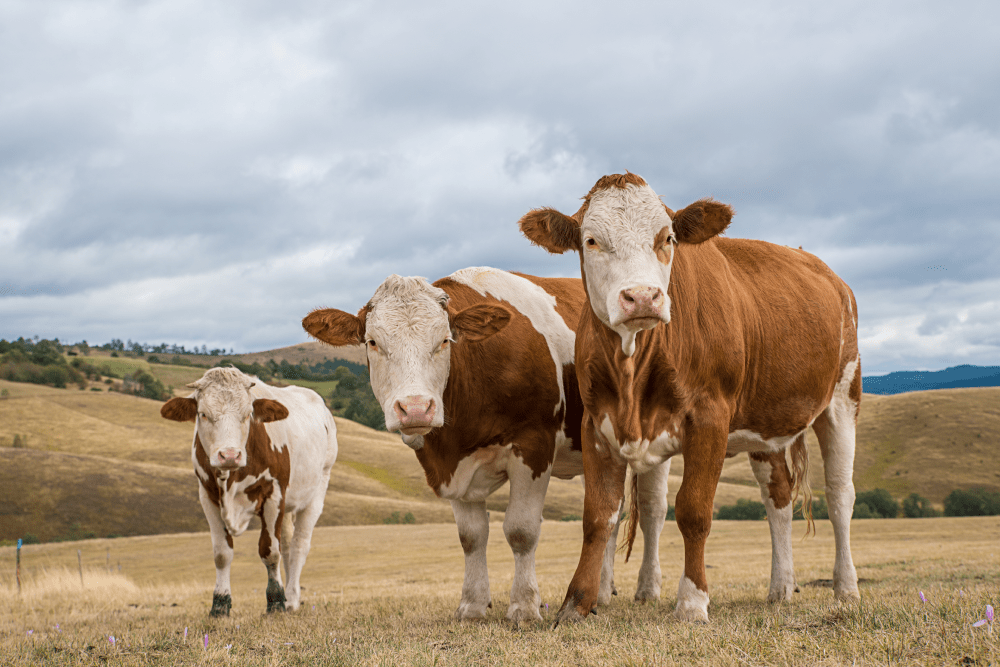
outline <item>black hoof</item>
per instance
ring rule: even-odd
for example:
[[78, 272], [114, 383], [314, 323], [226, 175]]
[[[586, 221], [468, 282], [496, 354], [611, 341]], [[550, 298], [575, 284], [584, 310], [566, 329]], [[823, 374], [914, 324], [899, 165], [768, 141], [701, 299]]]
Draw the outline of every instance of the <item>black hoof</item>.
[[286, 601], [284, 589], [277, 581], [273, 580], [269, 580], [266, 592], [267, 600], [267, 613], [285, 611], [285, 605]]
[[221, 594], [214, 594], [212, 607], [210, 613], [210, 617], [229, 616], [232, 602], [230, 594], [219, 595]]

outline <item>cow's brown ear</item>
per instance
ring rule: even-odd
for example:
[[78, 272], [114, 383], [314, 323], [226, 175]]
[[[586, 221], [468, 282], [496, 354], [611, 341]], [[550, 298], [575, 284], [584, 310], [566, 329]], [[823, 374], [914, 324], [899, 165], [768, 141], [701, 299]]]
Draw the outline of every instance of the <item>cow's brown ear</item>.
[[673, 216], [673, 231], [679, 243], [699, 244], [723, 232], [729, 225], [735, 213], [731, 206], [709, 199], [702, 199], [676, 212]]
[[180, 422], [191, 421], [195, 421], [197, 413], [197, 403], [196, 399], [187, 397], [174, 397], [167, 401], [161, 408], [160, 412], [162, 417], [171, 420]]
[[568, 250], [581, 251], [580, 230], [580, 225], [577, 220], [551, 208], [532, 209], [518, 221], [521, 232], [534, 244], [539, 246], [554, 254], [561, 254]]
[[356, 345], [364, 342], [366, 307], [361, 310], [358, 316], [335, 309], [318, 309], [313, 311], [302, 320], [302, 326], [309, 334], [322, 341], [335, 346]]
[[253, 411], [255, 419], [261, 422], [270, 422], [282, 420], [288, 417], [289, 413], [286, 407], [279, 402], [271, 399], [262, 398], [253, 400]]
[[509, 324], [511, 317], [510, 311], [501, 306], [486, 304], [479, 304], [467, 308], [454, 315], [451, 322], [452, 330], [462, 339], [474, 342], [483, 340], [501, 331]]

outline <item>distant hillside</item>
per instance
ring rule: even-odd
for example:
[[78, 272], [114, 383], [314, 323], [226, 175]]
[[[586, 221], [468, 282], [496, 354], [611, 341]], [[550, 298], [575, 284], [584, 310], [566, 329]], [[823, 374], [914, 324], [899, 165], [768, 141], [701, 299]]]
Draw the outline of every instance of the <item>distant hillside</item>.
[[[250, 353], [217, 355], [156, 353], [151, 354], [164, 363], [170, 363], [176, 357], [185, 362], [198, 366], [210, 367], [221, 361], [228, 360], [235, 360], [246, 363], [264, 363], [271, 359], [278, 363], [286, 359], [292, 366], [302, 362], [313, 365], [329, 360], [342, 359], [366, 366], [367, 360], [363, 346], [354, 346], [334, 347], [321, 342], [311, 341], [276, 349]], [[88, 354], [92, 357], [110, 357], [111, 351], [91, 347]], [[132, 357], [132, 352], [117, 352], [121, 359]]]
[[881, 376], [867, 376], [863, 378], [864, 393], [886, 395], [897, 394], [906, 392], [939, 389], [978, 387], [1000, 387], [1000, 366], [985, 366], [961, 365], [938, 371], [900, 371]]

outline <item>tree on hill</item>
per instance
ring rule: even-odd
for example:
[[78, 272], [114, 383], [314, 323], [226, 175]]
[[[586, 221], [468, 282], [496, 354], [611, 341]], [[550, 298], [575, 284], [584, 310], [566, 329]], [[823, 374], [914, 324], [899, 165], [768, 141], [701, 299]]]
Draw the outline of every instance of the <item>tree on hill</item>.
[[858, 516], [859, 505], [866, 505], [874, 515], [872, 518], [896, 518], [899, 514], [900, 508], [899, 503], [895, 501], [887, 490], [881, 488], [877, 488], [857, 494], [855, 504], [855, 512], [854, 516], [857, 518], [869, 518]]
[[1000, 492], [991, 492], [982, 487], [976, 487], [968, 490], [957, 489], [951, 492], [944, 500], [944, 516], [991, 516], [1000, 515]]
[[926, 498], [916, 493], [911, 493], [907, 498], [903, 500], [902, 505], [904, 516], [911, 518], [919, 518], [940, 516], [940, 513], [930, 505], [930, 501]]
[[82, 374], [68, 364], [62, 353], [64, 349], [57, 339], [49, 340], [44, 339], [36, 340], [22, 338], [10, 342], [0, 339], [0, 377], [9, 381], [48, 385], [63, 389], [69, 384], [77, 384], [83, 389], [86, 385], [86, 380]]
[[727, 506], [721, 506], [718, 511], [716, 519], [724, 520], [762, 520], [766, 518], [766, 511], [765, 506], [760, 502], [741, 498], [737, 500], [735, 505]]

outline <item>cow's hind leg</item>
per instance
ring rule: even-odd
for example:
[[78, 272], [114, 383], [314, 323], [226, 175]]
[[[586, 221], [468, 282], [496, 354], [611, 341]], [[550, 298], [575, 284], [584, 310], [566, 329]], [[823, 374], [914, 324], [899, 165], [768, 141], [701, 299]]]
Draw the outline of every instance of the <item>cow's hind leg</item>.
[[643, 535], [643, 558], [638, 578], [637, 587], [634, 599], [640, 602], [659, 599], [660, 595], [662, 578], [658, 552], [659, 540], [664, 524], [668, 508], [667, 493], [668, 476], [670, 467], [670, 458], [665, 462], [638, 476], [637, 483], [639, 515], [639, 525]]
[[[310, 504], [296, 515], [294, 522], [294, 527], [289, 544], [282, 543], [283, 556], [286, 560], [286, 608], [293, 611], [299, 608], [301, 601], [301, 592], [300, 577], [311, 546], [311, 537], [316, 523], [321, 515], [325, 498], [321, 491]], [[285, 516], [286, 523], [291, 524], [290, 517]], [[327, 487], [325, 485], [321, 488], [325, 491]]]
[[791, 600], [796, 588], [791, 540], [793, 509], [791, 500], [792, 484], [791, 475], [785, 460], [785, 453], [781, 452], [756, 452], [749, 455], [751, 467], [759, 486], [769, 525], [772, 547], [772, 557], [770, 583], [767, 601], [772, 603]]
[[266, 591], [267, 605], [267, 612], [284, 611], [286, 599], [280, 571], [280, 538], [284, 513], [281, 500], [272, 496], [264, 502], [260, 515], [262, 525], [258, 547], [259, 555], [267, 570], [268, 578], [268, 583]]
[[210, 616], [228, 616], [230, 612], [232, 603], [230, 580], [230, 569], [233, 556], [233, 541], [226, 528], [220, 514], [219, 508], [208, 498], [202, 486], [199, 492], [201, 504], [210, 528], [213, 545], [214, 560], [216, 571], [216, 580]]
[[485, 502], [469, 503], [457, 500], [451, 502], [458, 529], [460, 541], [465, 555], [465, 572], [461, 602], [455, 613], [456, 620], [468, 620], [485, 618], [488, 609], [492, 607], [490, 591], [486, 549], [489, 535], [489, 522]]
[[[856, 364], [848, 364], [845, 376], [837, 386], [830, 404], [815, 421], [813, 426], [818, 438], [824, 463], [827, 502], [830, 520], [833, 525], [836, 549], [834, 572], [834, 593], [837, 600], [860, 600], [857, 583], [857, 576], [851, 553], [850, 542], [850, 522], [856, 496], [853, 481], [853, 468], [855, 449], [855, 427], [858, 401], [852, 398], [851, 393], [860, 396], [860, 371]], [[858, 384], [855, 391], [851, 384]], [[857, 373], [856, 378], [847, 375]]]
[[607, 543], [604, 553], [601, 570], [601, 577], [597, 600], [597, 605], [606, 605], [610, 604], [612, 597], [619, 595], [614, 582], [614, 565], [617, 548], [618, 537], [621, 520], [619, 519], [612, 530]]
[[512, 457], [508, 470], [510, 485], [510, 499], [504, 522], [504, 534], [516, 560], [509, 607], [505, 617], [516, 625], [523, 621], [542, 621], [539, 609], [541, 599], [535, 573], [535, 553], [539, 536], [545, 497], [550, 478], [551, 468], [535, 478], [533, 471], [518, 458]]

